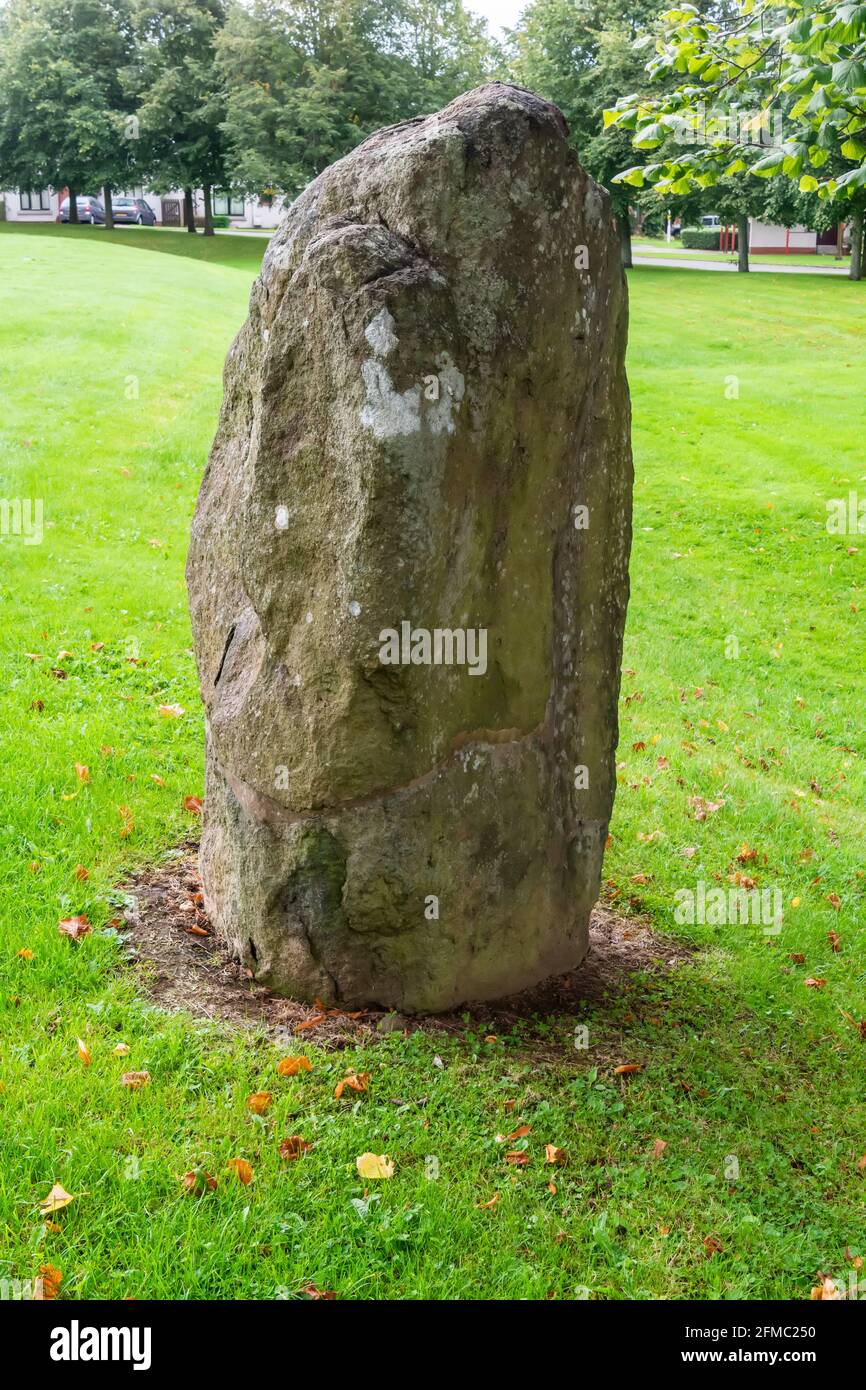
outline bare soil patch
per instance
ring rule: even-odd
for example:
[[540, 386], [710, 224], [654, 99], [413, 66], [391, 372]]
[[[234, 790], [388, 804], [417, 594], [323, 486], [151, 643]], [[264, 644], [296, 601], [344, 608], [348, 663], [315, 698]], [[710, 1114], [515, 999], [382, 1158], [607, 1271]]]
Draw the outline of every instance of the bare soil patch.
[[600, 904], [592, 911], [589, 954], [579, 968], [504, 999], [461, 1007], [460, 1012], [402, 1017], [376, 1010], [353, 1013], [324, 1009], [282, 996], [252, 980], [214, 934], [202, 908], [196, 846], [188, 843], [170, 861], [138, 873], [122, 887], [136, 903], [123, 914], [127, 945], [134, 950], [141, 987], [152, 1001], [163, 1008], [230, 1024], [265, 1028], [277, 1035], [292, 1034], [324, 1045], [341, 1046], [355, 1040], [360, 1034], [406, 1027], [463, 1032], [467, 1017], [490, 1031], [506, 1031], [512, 1024], [540, 1016], [579, 1014], [585, 1004], [618, 994], [635, 972], [670, 972], [693, 954], [694, 947], [653, 931], [646, 918], [622, 918]]

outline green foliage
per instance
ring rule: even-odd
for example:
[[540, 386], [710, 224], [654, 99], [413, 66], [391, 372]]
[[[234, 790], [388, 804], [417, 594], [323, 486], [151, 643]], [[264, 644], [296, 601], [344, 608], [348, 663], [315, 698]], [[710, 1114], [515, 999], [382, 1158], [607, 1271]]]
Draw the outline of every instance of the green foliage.
[[691, 249], [718, 250], [720, 246], [720, 232], [719, 228], [695, 227], [682, 228], [681, 235], [681, 243], [684, 248]]
[[737, 11], [709, 19], [688, 3], [667, 11], [648, 40], [655, 50], [647, 69], [654, 76], [678, 84], [653, 98], [623, 94], [605, 114], [607, 127], [629, 131], [635, 148], [657, 152], [644, 169], [645, 179], [664, 194], [682, 194], [726, 176], [742, 180], [746, 174], [768, 181], [781, 176], [796, 183], [800, 193], [862, 204], [866, 183], [866, 5], [795, 0], [738, 0]]
[[461, 92], [482, 82], [496, 63], [483, 22], [470, 14], [459, 0], [285, 0], [255, 0], [251, 7], [235, 7], [216, 44], [218, 72], [227, 99], [223, 126], [233, 186], [255, 194], [267, 187], [293, 197], [306, 183], [376, 129], [439, 108]]
[[126, 122], [132, 108], [121, 83], [121, 73], [132, 52], [131, 17], [127, 0], [11, 0], [0, 12], [0, 185], [31, 189], [71, 185], [79, 193], [98, 193], [103, 184], [133, 183], [138, 167], [138, 147]]
[[226, 19], [229, 0], [134, 0], [135, 56], [125, 75], [127, 89], [136, 101], [142, 161], [150, 184], [158, 191], [204, 185], [228, 186], [222, 125], [225, 115], [225, 98], [216, 65], [216, 39]]

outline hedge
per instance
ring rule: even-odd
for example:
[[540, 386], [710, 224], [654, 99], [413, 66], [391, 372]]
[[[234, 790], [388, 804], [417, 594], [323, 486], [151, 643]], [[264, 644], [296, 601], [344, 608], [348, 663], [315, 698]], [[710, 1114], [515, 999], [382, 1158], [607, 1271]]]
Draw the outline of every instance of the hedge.
[[702, 228], [683, 228], [681, 235], [681, 242], [684, 247], [692, 249], [713, 250], [720, 250], [720, 228], [700, 227]]

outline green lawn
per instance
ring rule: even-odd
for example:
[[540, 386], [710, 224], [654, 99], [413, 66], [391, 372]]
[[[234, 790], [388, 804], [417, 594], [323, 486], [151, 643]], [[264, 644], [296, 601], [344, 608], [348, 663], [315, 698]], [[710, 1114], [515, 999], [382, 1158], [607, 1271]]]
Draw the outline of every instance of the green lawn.
[[[855, 1025], [866, 1015], [864, 931], [863, 539], [826, 533], [826, 499], [866, 490], [862, 380], [866, 369], [866, 288], [842, 280], [638, 269], [632, 275], [631, 376], [637, 477], [633, 577], [621, 712], [620, 783], [605, 876], [612, 902], [703, 948], [673, 975], [636, 976], [616, 1000], [586, 1009], [590, 1049], [573, 1050], [574, 1018], [542, 1018], [488, 1042], [470, 1018], [462, 1036], [389, 1034], [356, 1050], [328, 1052], [301, 1036], [313, 1071], [289, 1080], [275, 1074], [285, 1045], [159, 1012], [141, 997], [115, 930], [118, 882], [183, 839], [195, 823], [180, 804], [202, 784], [202, 722], [190, 649], [183, 572], [188, 524], [219, 406], [223, 355], [242, 318], [262, 240], [5, 226], [0, 234], [0, 497], [44, 498], [43, 544], [0, 538], [3, 685], [0, 689], [0, 1277], [31, 1278], [44, 1263], [63, 1270], [63, 1297], [265, 1298], [312, 1283], [343, 1298], [807, 1298], [819, 1270], [844, 1279], [851, 1257], [864, 1254], [866, 1044]], [[785, 895], [781, 936], [749, 926], [675, 926], [673, 893], [698, 882], [726, 886], [744, 844], [758, 853], [744, 871]], [[354, 1159], [366, 1150], [393, 1156], [394, 1178], [364, 1187]], [[56, 1181], [76, 1199], [47, 1226], [36, 1207]], [[371, 1073], [369, 1092], [334, 1100], [335, 1081], [350, 1067]], [[200, 1199], [183, 1193], [180, 1175], [202, 1164], [220, 1184]], [[95, 930], [77, 944], [58, 934], [57, 919], [86, 912]], [[315, 1146], [295, 1163], [279, 1159], [278, 1140], [299, 1134]], [[247, 1095], [270, 1089], [274, 1106], [262, 1119], [245, 1108]], [[118, 1081], [123, 1070], [148, 1070], [150, 1086], [131, 1092]], [[245, 1157], [256, 1175], [243, 1187], [225, 1164]], [[699, 822], [688, 802], [695, 795], [723, 805]], [[566, 1167], [545, 1166], [545, 1143], [567, 1151]], [[528, 1149], [527, 1166], [505, 1164], [504, 1147]], [[526, 1125], [531, 1133], [504, 1146], [494, 1136]], [[642, 1064], [628, 1081], [613, 1074], [616, 1063]], [[181, 718], [161, 717], [159, 704], [183, 706]]]

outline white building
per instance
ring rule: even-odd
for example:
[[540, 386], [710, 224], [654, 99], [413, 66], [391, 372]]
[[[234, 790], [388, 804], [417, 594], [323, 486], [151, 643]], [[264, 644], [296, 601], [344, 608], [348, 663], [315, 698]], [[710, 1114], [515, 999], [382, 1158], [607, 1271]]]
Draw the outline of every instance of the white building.
[[[282, 199], [265, 200], [243, 197], [225, 192], [213, 191], [213, 211], [215, 215], [228, 216], [232, 226], [251, 228], [258, 227], [268, 229], [277, 226], [282, 210]], [[10, 190], [0, 194], [4, 202], [6, 220], [12, 222], [49, 222], [58, 220], [60, 203], [67, 192], [47, 189], [39, 191]], [[115, 191], [115, 195], [143, 198], [152, 209], [160, 226], [184, 226], [184, 200], [182, 191], [177, 190], [161, 195], [139, 187], [125, 192]], [[204, 207], [202, 190], [195, 190], [194, 197], [196, 219], [202, 219]], [[94, 189], [92, 195], [102, 199], [102, 189]], [[88, 190], [81, 190], [78, 196], [84, 196]]]

